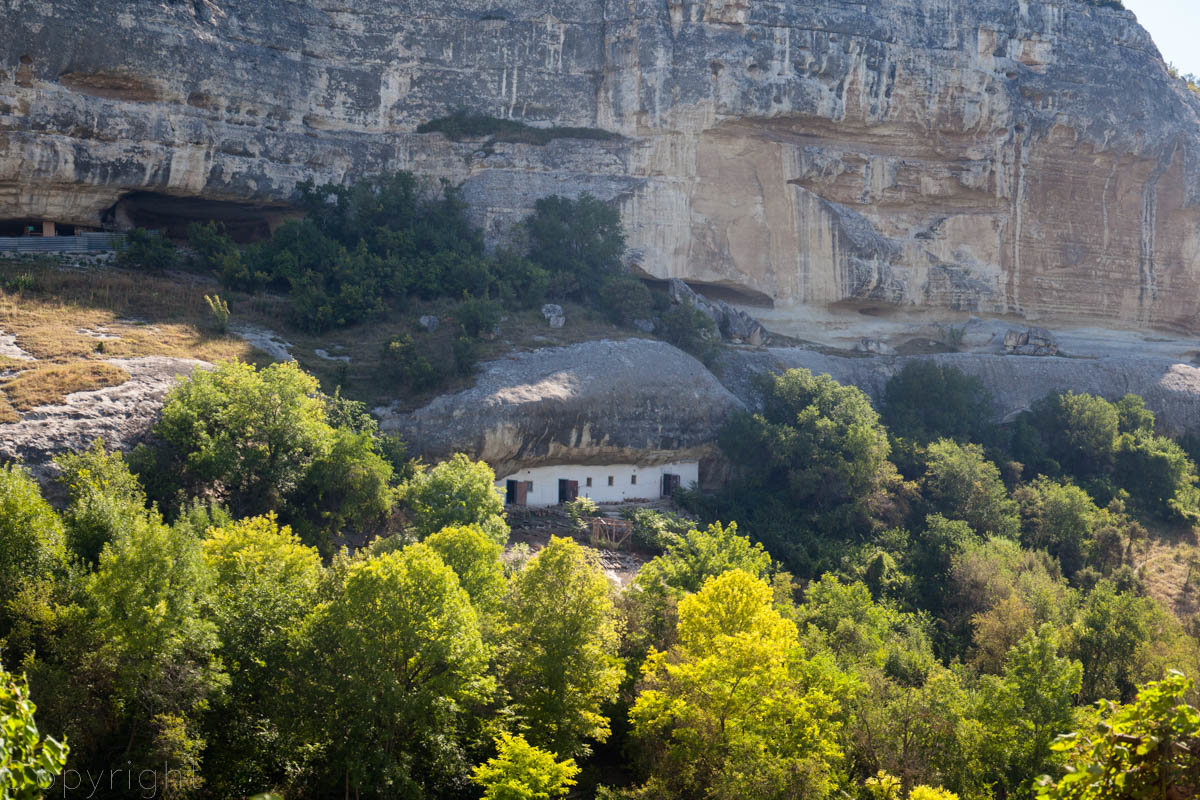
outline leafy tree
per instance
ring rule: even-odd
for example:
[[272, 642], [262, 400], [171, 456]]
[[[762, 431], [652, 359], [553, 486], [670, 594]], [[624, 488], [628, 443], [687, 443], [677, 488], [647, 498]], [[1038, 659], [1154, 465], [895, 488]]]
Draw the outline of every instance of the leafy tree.
[[244, 269], [241, 259], [241, 253], [234, 241], [228, 236], [222, 223], [211, 221], [206, 224], [192, 223], [188, 228], [188, 237], [189, 245], [194, 252], [192, 259], [193, 265], [217, 276], [234, 276], [240, 274]]
[[462, 709], [485, 699], [492, 689], [485, 673], [487, 655], [481, 639], [477, 615], [453, 571], [426, 544], [413, 544], [402, 550], [350, 563], [345, 572], [343, 591], [316, 608], [306, 624], [305, 649], [316, 662], [307, 672], [310, 715], [315, 725], [312, 735], [328, 742], [327, 760], [333, 780], [351, 787], [369, 786], [382, 795], [417, 797], [435, 795], [464, 771], [459, 739]]
[[49, 579], [66, 567], [66, 552], [63, 527], [57, 515], [43, 498], [36, 482], [24, 468], [12, 463], [0, 466], [0, 639], [9, 633], [10, 605], [22, 589], [34, 582]]
[[1143, 397], [1132, 394], [1125, 394], [1115, 405], [1118, 415], [1118, 424], [1119, 432], [1123, 434], [1131, 434], [1139, 432], [1153, 433], [1155, 429], [1155, 416], [1153, 412], [1146, 408]]
[[317, 604], [324, 574], [319, 553], [301, 543], [287, 527], [279, 527], [273, 515], [236, 521], [210, 530], [202, 543], [204, 561], [214, 577], [208, 605], [221, 643], [220, 654], [232, 681], [228, 692], [213, 705], [207, 722], [207, 762], [213, 790], [230, 796], [244, 796], [284, 781], [288, 762], [301, 760], [290, 746], [295, 697], [290, 690], [294, 639], [307, 614]]
[[155, 232], [151, 232], [139, 227], [126, 232], [124, 240], [117, 250], [117, 263], [122, 267], [158, 272], [174, 269], [178, 264], [179, 259], [177, 250], [169, 240]]
[[800, 627], [801, 641], [810, 653], [831, 652], [845, 670], [866, 666], [884, 670], [889, 676], [911, 684], [921, 682], [932, 667], [934, 660], [926, 623], [919, 618], [888, 605], [875, 602], [863, 583], [844, 584], [831, 574], [809, 585], [803, 603], [797, 607], [795, 615]]
[[970, 545], [978, 542], [979, 538], [965, 521], [951, 520], [941, 515], [930, 515], [926, 520], [923, 528], [914, 539], [910, 555], [910, 563], [913, 573], [921, 578], [914, 585], [917, 603], [920, 607], [939, 615], [944, 612], [947, 598], [944, 588], [954, 566], [956, 559], [968, 549]]
[[529, 259], [551, 274], [557, 293], [566, 296], [594, 297], [608, 277], [619, 272], [625, 248], [625, 239], [617, 209], [584, 192], [575, 200], [555, 195], [539, 199], [535, 204], [535, 212], [525, 223], [529, 241]]
[[651, 760], [646, 795], [663, 798], [824, 797], [831, 792], [842, 755], [837, 739], [842, 705], [851, 690], [850, 681], [826, 661], [806, 659], [797, 641], [797, 627], [773, 608], [771, 587], [746, 572], [735, 570], [707, 580], [700, 592], [680, 601], [678, 644], [667, 653], [653, 652], [644, 667], [645, 687], [630, 713], [634, 734]]
[[1193, 522], [1200, 521], [1200, 489], [1195, 465], [1180, 446], [1170, 439], [1140, 430], [1130, 434], [1123, 434], [1120, 438], [1116, 461], [1116, 478], [1119, 484], [1129, 492], [1133, 502], [1147, 513], [1169, 519], [1175, 518]]
[[523, 737], [502, 734], [496, 739], [497, 755], [475, 769], [472, 780], [484, 789], [483, 800], [548, 800], [566, 795], [575, 782], [579, 770], [573, 759], [558, 761], [552, 753], [530, 745]]
[[304, 538], [311, 542], [320, 541], [323, 533], [354, 529], [361, 532], [364, 527], [381, 524], [394, 508], [397, 494], [392, 487], [393, 467], [378, 449], [378, 441], [371, 433], [339, 428], [332, 429], [320, 452], [310, 464], [286, 509], [296, 528], [304, 533]]
[[463, 454], [455, 454], [452, 458], [426, 471], [419, 471], [401, 487], [401, 495], [411, 514], [412, 527], [417, 536], [422, 539], [446, 527], [476, 525], [499, 544], [504, 544], [508, 537], [508, 527], [502, 516], [504, 509], [503, 497], [495, 486], [495, 474], [486, 463], [473, 461]]
[[64, 453], [54, 460], [60, 470], [59, 481], [66, 486], [70, 501], [64, 515], [68, 542], [73, 553], [90, 565], [95, 563], [103, 547], [127, 531], [132, 522], [140, 517], [146, 508], [147, 497], [141, 485], [128, 467], [121, 453], [108, 450], [104, 442], [98, 438], [84, 453]]
[[665, 552], [642, 567], [620, 599], [626, 623], [622, 652], [627, 658], [630, 674], [635, 677], [651, 647], [665, 649], [671, 645], [675, 626], [675, 606], [685, 593], [698, 591], [707, 579], [733, 569], [740, 569], [760, 579], [769, 579], [772, 566], [770, 557], [763, 547], [738, 534], [735, 522], [723, 527], [719, 522], [710, 525], [704, 530], [688, 530], [682, 534], [667, 533]]
[[716, 324], [711, 317], [688, 302], [678, 304], [662, 316], [660, 334], [665, 341], [694, 356], [707, 365], [712, 365], [719, 353], [717, 347], [720, 337]]
[[[1052, 458], [1070, 475], [1088, 477], [1103, 474], [1111, 469], [1120, 422], [1117, 408], [1103, 398], [1090, 395], [1068, 392], [1060, 394], [1052, 394], [1035, 403], [1031, 411], [1031, 421]], [[1043, 466], [1034, 464], [1035, 469], [1042, 470]]]
[[960, 442], [979, 441], [984, 433], [993, 410], [993, 399], [978, 378], [967, 375], [957, 368], [929, 360], [919, 360], [910, 362], [886, 383], [882, 407], [882, 421], [893, 435], [913, 439], [922, 444], [941, 438], [949, 438]]
[[1103, 579], [1086, 597], [1073, 630], [1071, 652], [1083, 665], [1081, 698], [1093, 702], [1103, 697], [1130, 698], [1135, 688], [1133, 674], [1136, 652], [1149, 636], [1150, 601], [1119, 590], [1109, 581]]
[[[980, 724], [974, 717], [974, 693], [960, 672], [935, 665], [921, 684], [905, 685], [887, 678], [877, 671], [868, 669], [860, 673], [867, 686], [849, 700], [850, 714], [846, 730], [847, 754], [859, 773], [882, 769], [894, 775], [885, 785], [875, 784], [875, 789], [888, 790], [897, 798], [903, 786], [918, 786], [924, 782], [941, 784], [967, 797], [988, 797], [990, 793], [983, 776], [982, 733]], [[867, 790], [875, 795], [869, 777]]]
[[771, 558], [761, 544], [752, 543], [750, 539], [737, 533], [738, 527], [735, 522], [723, 527], [719, 522], [710, 525], [704, 530], [691, 530], [666, 544], [665, 553], [649, 562], [641, 571], [650, 580], [659, 579], [671, 588], [684, 592], [698, 592], [706, 579], [733, 569], [741, 569], [760, 579], [767, 579], [771, 568]]
[[506, 628], [499, 661], [504, 671], [503, 679], [512, 699], [513, 711], [522, 730], [532, 743], [565, 757], [588, 753], [587, 740], [604, 742], [611, 729], [602, 709], [614, 700], [624, 671], [616, 654], [619, 638], [611, 586], [592, 556], [572, 540], [555, 536], [513, 579], [505, 608]]
[[1004, 783], [1012, 794], [1028, 793], [1034, 777], [1054, 766], [1052, 744], [1057, 735], [1073, 727], [1076, 721], [1073, 699], [1080, 689], [1083, 669], [1081, 663], [1058, 656], [1059, 642], [1053, 626], [1044, 624], [1035, 630], [1031, 630], [1007, 653], [1002, 676], [986, 676], [982, 682], [980, 708], [989, 741], [984, 745], [992, 754], [990, 768]]
[[129, 742], [113, 759], [132, 759], [136, 767], [153, 769], [163, 765], [185, 770], [196, 763], [204, 742], [191, 734], [198, 723], [194, 716], [228, 683], [216, 654], [218, 643], [215, 626], [203, 612], [212, 577], [201, 557], [199, 540], [174, 534], [154, 512], [144, 511], [132, 520], [125, 531], [103, 547], [96, 568], [85, 583], [90, 628], [96, 643], [94, 657], [110, 684], [107, 695], [114, 728], [109, 734], [111, 740]]
[[56, 778], [65, 766], [69, 750], [67, 745], [50, 736], [41, 736], [34, 719], [36, 707], [30, 698], [26, 680], [10, 674], [0, 666], [0, 796], [10, 800], [38, 800], [51, 788]]
[[447, 527], [429, 536], [425, 541], [457, 575], [460, 583], [469, 596], [474, 607], [483, 615], [492, 615], [498, 612], [503, 601], [507, 586], [501, 559], [505, 548], [478, 527], [469, 525]]
[[719, 443], [730, 459], [744, 471], [753, 485], [773, 493], [786, 503], [816, 512], [816, 520], [831, 528], [850, 526], [866, 514], [871, 497], [882, 490], [896, 473], [888, 460], [888, 437], [866, 395], [856, 387], [840, 385], [828, 375], [816, 376], [806, 369], [791, 369], [777, 376], [764, 376], [756, 383], [763, 396], [763, 412], [736, 416], [720, 435]]
[[1193, 684], [1177, 672], [1160, 681], [1148, 683], [1139, 690], [1135, 700], [1124, 706], [1108, 700], [1099, 702], [1099, 717], [1092, 726], [1064, 737], [1053, 747], [1068, 763], [1066, 774], [1056, 781], [1049, 776], [1042, 776], [1037, 793], [1038, 800], [1154, 800], [1193, 796], [1200, 778], [1200, 712], [1185, 700]]
[[1040, 475], [1033, 483], [1018, 489], [1013, 495], [1021, 507], [1024, 522], [1021, 540], [1027, 547], [1046, 550], [1058, 559], [1066, 575], [1071, 576], [1083, 566], [1086, 551], [1091, 543], [1095, 526], [1101, 519], [1101, 510], [1096, 506], [1087, 492], [1072, 484], [1056, 482]]
[[276, 511], [309, 541], [319, 542], [347, 527], [369, 527], [383, 520], [394, 506], [393, 466], [380, 450], [382, 442], [375, 427], [354, 423], [351, 427], [333, 428], [328, 422], [329, 401], [318, 393], [316, 380], [291, 362], [275, 363], [259, 371], [245, 362], [224, 362], [211, 371], [199, 370], [169, 393], [156, 432], [168, 445], [167, 465], [192, 492], [210, 494], [224, 501], [236, 515], [253, 515]]
[[927, 453], [927, 465], [923, 487], [923, 495], [932, 511], [966, 521], [977, 534], [984, 536], [988, 534], [1016, 538], [1020, 529], [1016, 505], [1009, 497], [996, 466], [984, 456], [982, 448], [974, 444], [961, 445], [951, 439], [941, 439], [929, 445]]
[[599, 291], [599, 302], [608, 318], [615, 324], [625, 323], [650, 316], [653, 304], [651, 292], [642, 281], [630, 275], [619, 275], [610, 278], [604, 282]]
[[249, 364], [233, 361], [220, 364], [215, 370], [197, 370], [190, 379], [180, 383], [168, 394], [156, 432], [173, 448], [187, 485], [197, 489], [209, 487], [228, 502], [236, 514], [260, 514], [280, 507], [287, 496], [300, 484], [313, 459], [320, 453], [332, 430], [325, 422], [325, 407], [317, 396], [317, 382], [292, 362], [275, 363], [260, 371]]

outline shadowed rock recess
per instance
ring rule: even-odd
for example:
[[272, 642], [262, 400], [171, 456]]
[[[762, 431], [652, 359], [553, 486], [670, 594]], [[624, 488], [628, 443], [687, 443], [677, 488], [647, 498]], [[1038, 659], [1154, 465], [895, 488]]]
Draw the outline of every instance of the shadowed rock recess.
[[[49, 219], [81, 225], [122, 218], [122, 197], [133, 217], [152, 194], [244, 205], [247, 218], [265, 218], [287, 204], [299, 179], [346, 181], [381, 169], [402, 168], [463, 181], [475, 215], [495, 239], [541, 195], [585, 191], [620, 202], [636, 265], [647, 275], [716, 286], [774, 302], [770, 325], [784, 329], [812, 308], [841, 304], [1023, 315], [1048, 322], [1080, 317], [1192, 331], [1200, 328], [1194, 296], [1200, 285], [1200, 100], [1171, 78], [1150, 38], [1131, 13], [1078, 0], [888, 0], [865, 4], [812, 0], [398, 0], [212, 0], [94, 4], [10, 2], [0, 43], [0, 219]], [[549, 138], [533, 143], [459, 141], [415, 129], [459, 109], [536, 125], [603, 129], [618, 138]]]

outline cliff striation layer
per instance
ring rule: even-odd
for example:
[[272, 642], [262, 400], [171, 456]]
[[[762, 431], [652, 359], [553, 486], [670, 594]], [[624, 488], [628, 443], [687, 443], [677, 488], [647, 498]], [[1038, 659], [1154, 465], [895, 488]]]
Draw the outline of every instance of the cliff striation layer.
[[[1193, 331], [1200, 329], [1194, 300], [1200, 283], [1200, 100], [1169, 75], [1153, 44], [1131, 13], [1078, 0], [550, 0], [140, 0], [106, 4], [9, 0], [0, 37], [0, 220], [49, 219], [70, 223], [224, 215], [273, 222], [300, 179], [341, 180], [387, 168], [406, 168], [461, 180], [479, 220], [497, 237], [542, 194], [587, 191], [620, 202], [637, 266], [648, 275], [728, 288], [740, 299], [775, 304], [770, 324], [785, 329], [813, 309], [972, 311], [1054, 321], [1081, 317]], [[613, 140], [558, 138], [544, 145], [453, 141], [415, 128], [460, 108], [537, 125], [594, 127], [621, 134]]]

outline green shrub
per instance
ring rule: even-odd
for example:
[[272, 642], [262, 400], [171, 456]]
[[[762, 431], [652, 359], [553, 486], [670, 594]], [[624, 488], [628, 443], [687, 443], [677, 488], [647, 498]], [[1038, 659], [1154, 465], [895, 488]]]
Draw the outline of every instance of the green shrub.
[[452, 353], [456, 372], [460, 375], [469, 375], [474, 371], [479, 359], [479, 344], [477, 340], [465, 335], [456, 338], [452, 344]]
[[486, 297], [473, 297], [468, 293], [453, 313], [460, 323], [465, 333], [469, 336], [477, 338], [486, 334], [490, 334], [499, 322], [503, 311], [501, 304], [497, 301]]
[[558, 127], [538, 128], [516, 120], [504, 119], [458, 110], [452, 114], [420, 124], [415, 131], [420, 134], [441, 133], [453, 141], [490, 137], [491, 141], [543, 145], [559, 138], [602, 140], [621, 139], [620, 135], [595, 128], [573, 127]]
[[442, 376], [439, 371], [420, 350], [413, 337], [407, 334], [402, 334], [385, 342], [380, 359], [380, 366], [385, 372], [407, 384], [413, 391], [420, 392], [432, 387], [440, 381]]
[[[66, 764], [69, 747], [54, 738], [39, 733], [34, 717], [37, 708], [30, 699], [28, 685], [23, 675], [19, 678], [0, 667], [0, 730], [5, 733], [0, 739], [0, 797], [16, 800], [33, 800], [46, 796]], [[554, 765], [551, 758], [549, 766], [564, 770], [563, 774], [569, 779], [574, 773], [564, 769], [567, 765]]]
[[609, 278], [600, 288], [599, 305], [609, 319], [616, 324], [626, 323], [636, 319], [642, 319], [650, 316], [653, 306], [651, 292], [641, 280], [629, 275], [620, 275]]
[[574, 200], [556, 195], [540, 199], [535, 203], [535, 212], [525, 223], [529, 239], [530, 259], [551, 274], [554, 289], [563, 296], [594, 298], [605, 281], [622, 270], [621, 259], [625, 250], [625, 239], [618, 210], [585, 192]]
[[513, 308], [536, 308], [542, 304], [550, 287], [551, 279], [550, 273], [527, 258], [512, 250], [499, 250], [494, 256], [492, 266], [495, 294], [506, 305]]
[[230, 316], [230, 309], [227, 301], [223, 300], [219, 295], [215, 294], [211, 296], [205, 294], [204, 298], [209, 309], [214, 328], [219, 334], [225, 334], [228, 330], [228, 324]]
[[159, 272], [175, 268], [179, 261], [178, 252], [172, 243], [164, 237], [141, 228], [135, 228], [127, 233], [124, 241], [117, 251], [117, 263], [124, 267]]
[[192, 223], [188, 228], [188, 237], [189, 245], [194, 252], [190, 259], [191, 266], [219, 276], [238, 274], [244, 267], [241, 262], [241, 252], [232, 239], [227, 235], [223, 224], [216, 222], [210, 222], [206, 224]]
[[662, 316], [661, 335], [667, 342], [695, 356], [705, 363], [712, 364], [719, 352], [717, 345], [719, 335], [716, 324], [706, 313], [687, 303], [681, 303]]

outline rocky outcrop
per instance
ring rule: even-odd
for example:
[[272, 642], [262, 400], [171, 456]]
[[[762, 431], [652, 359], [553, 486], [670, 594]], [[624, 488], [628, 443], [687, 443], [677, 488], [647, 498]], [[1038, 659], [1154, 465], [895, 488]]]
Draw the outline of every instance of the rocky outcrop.
[[[785, 333], [815, 308], [967, 310], [1053, 320], [1079, 316], [1195, 331], [1200, 273], [1200, 101], [1169, 75], [1153, 44], [1131, 13], [1079, 0], [882, 0], [869, 4], [789, 0], [343, 0], [215, 0], [96, 3], [13, 0], [0, 35], [0, 219], [46, 218], [82, 224], [147, 215], [258, 215], [271, 224], [301, 178], [341, 181], [386, 168], [405, 168], [460, 180], [480, 222], [496, 238], [542, 194], [587, 191], [620, 202], [636, 266], [647, 275], [716, 286], [776, 305], [768, 326]], [[596, 127], [622, 135], [614, 140], [557, 138], [547, 144], [453, 141], [415, 128], [459, 108], [537, 125]]]
[[711, 319], [723, 338], [737, 344], [766, 345], [770, 340], [769, 332], [752, 316], [722, 300], [709, 298], [695, 291], [680, 279], [674, 278], [668, 282], [668, 294], [675, 303], [685, 303], [698, 309]]
[[129, 373], [130, 378], [122, 384], [98, 390], [73, 393], [67, 396], [62, 404], [38, 407], [24, 414], [19, 422], [0, 425], [0, 462], [18, 458], [42, 475], [47, 470], [53, 457], [61, 453], [85, 449], [97, 438], [103, 439], [111, 448], [129, 450], [147, 437], [159, 414], [166, 394], [180, 377], [188, 376], [198, 367], [208, 366], [205, 361], [155, 356], [109, 360]]
[[1200, 428], [1200, 367], [1161, 356], [1121, 356], [1082, 358], [1012, 356], [981, 353], [959, 353], [903, 357], [844, 357], [796, 348], [775, 348], [764, 351], [738, 351], [728, 355], [721, 374], [724, 382], [752, 408], [756, 401], [751, 379], [754, 374], [800, 367], [821, 374], [828, 374], [841, 383], [859, 386], [876, 401], [882, 398], [887, 381], [913, 359], [932, 359], [977, 377], [994, 397], [997, 420], [1009, 420], [1049, 393], [1069, 390], [1094, 394], [1114, 400], [1130, 392], [1142, 396], [1164, 430], [1175, 435]]
[[717, 432], [731, 413], [743, 406], [698, 360], [663, 342], [640, 339], [598, 341], [518, 353], [483, 365], [474, 388], [434, 399], [429, 405], [405, 415], [378, 408], [382, 429], [400, 433], [414, 452], [434, 461], [460, 451], [489, 462], [500, 476], [531, 465], [632, 463], [643, 465], [709, 458], [713, 454]]

